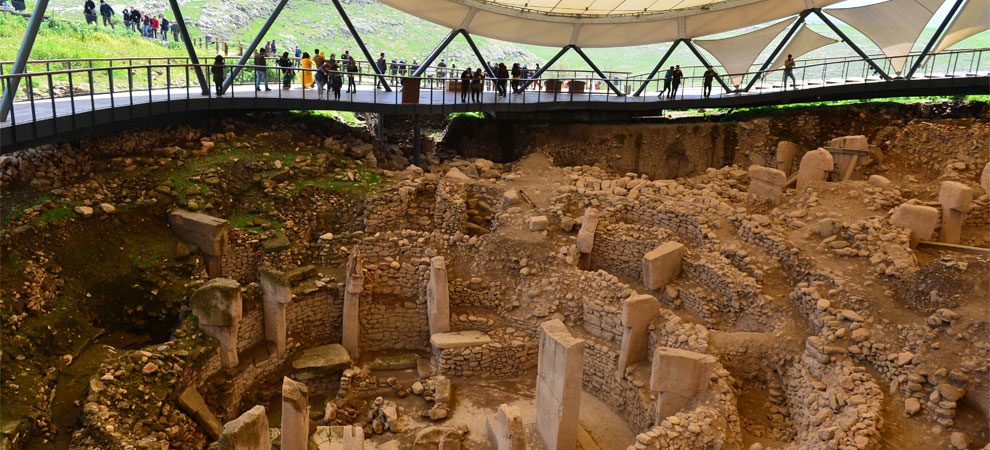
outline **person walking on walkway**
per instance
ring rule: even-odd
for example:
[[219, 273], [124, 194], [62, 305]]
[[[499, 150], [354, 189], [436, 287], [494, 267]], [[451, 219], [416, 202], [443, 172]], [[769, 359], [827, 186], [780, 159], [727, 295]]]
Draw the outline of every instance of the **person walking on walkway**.
[[268, 84], [268, 79], [266, 54], [264, 49], [260, 49], [255, 54], [253, 62], [256, 67], [255, 70], [255, 81], [256, 91], [261, 91], [260, 83], [263, 78], [265, 85], [265, 91], [271, 91]]
[[795, 66], [795, 62], [791, 54], [788, 54], [787, 58], [784, 63], [783, 78], [782, 78], [784, 90], [786, 90], [786, 82], [789, 77], [792, 83], [792, 89], [796, 89], [796, 80], [794, 76], [793, 71]]
[[670, 96], [671, 99], [676, 99], [677, 93], [679, 89], [683, 75], [679, 65], [676, 65], [672, 75], [671, 91]]
[[511, 70], [511, 74], [512, 80], [511, 85], [514, 93], [518, 93], [519, 81], [521, 77], [521, 69], [519, 63], [513, 63]]
[[662, 100], [667, 93], [669, 97], [671, 83], [674, 71], [674, 66], [670, 66], [670, 68], [664, 72], [663, 79], [664, 80], [663, 85], [663, 89], [660, 91], [659, 96]]
[[446, 70], [447, 66], [445, 60], [441, 59], [440, 63], [437, 66], [436, 74], [438, 79], [441, 79], [441, 83], [443, 83], [443, 81], [442, 80], [446, 78], [447, 74]]
[[332, 69], [331, 74], [330, 83], [330, 87], [333, 92], [335, 101], [339, 101], [341, 96], [341, 90], [343, 83], [343, 79], [340, 72]]
[[507, 84], [509, 76], [509, 72], [507, 66], [503, 63], [499, 63], [498, 68], [497, 76], [498, 80], [498, 86], [499, 96], [506, 97], [507, 93]]
[[313, 61], [310, 57], [309, 52], [303, 52], [302, 57], [300, 61], [300, 66], [302, 70], [301, 83], [303, 89], [314, 86], [313, 72], [309, 69], [313, 69]]
[[471, 97], [472, 101], [483, 102], [483, 89], [485, 78], [483, 73], [482, 68], [479, 67], [475, 72], [473, 77], [471, 81]]
[[347, 93], [356, 93], [357, 91], [355, 82], [358, 71], [358, 66], [355, 59], [351, 56], [347, 61], [348, 82]]
[[[385, 57], [385, 53], [380, 53], [380, 56], [376, 62], [376, 65], [379, 73], [383, 74], [383, 75], [387, 73], [387, 62]], [[375, 85], [377, 90], [381, 86], [384, 90], [385, 86], [385, 82], [384, 78], [376, 77], [376, 81]]]
[[715, 77], [715, 71], [712, 67], [708, 67], [704, 74], [703, 85], [703, 94], [704, 98], [709, 98], [711, 93], [712, 88], [712, 84]]
[[222, 86], [225, 76], [224, 66], [225, 62], [223, 56], [217, 55], [213, 64], [211, 67], [211, 71], [216, 88], [216, 93], [217, 97], [223, 97]]
[[290, 89], [292, 80], [294, 77], [294, 71], [292, 70], [293, 64], [292, 60], [290, 60], [288, 52], [283, 52], [283, 54], [277, 62], [277, 66], [281, 67], [282, 81], [283, 89]]
[[318, 98], [321, 99], [323, 98], [323, 93], [330, 80], [330, 76], [329, 65], [325, 63], [323, 66], [318, 66], [314, 76], [316, 86], [318, 90]]
[[167, 18], [160, 14], [160, 18], [161, 40], [166, 43], [168, 39], [168, 34], [170, 23]]
[[469, 66], [466, 70], [461, 73], [460, 79], [461, 99], [461, 103], [467, 103], [468, 92], [470, 91], [473, 77], [473, 72]]

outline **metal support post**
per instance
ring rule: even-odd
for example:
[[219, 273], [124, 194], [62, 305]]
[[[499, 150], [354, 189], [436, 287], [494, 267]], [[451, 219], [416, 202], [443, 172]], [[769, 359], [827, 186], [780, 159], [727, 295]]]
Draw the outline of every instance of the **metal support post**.
[[794, 35], [802, 25], [807, 17], [812, 11], [810, 10], [806, 10], [801, 12], [798, 18], [785, 35], [781, 41], [767, 58], [758, 71], [753, 77], [742, 91], [747, 92], [754, 86], [757, 81], [770, 66], [780, 53], [790, 42]]
[[503, 90], [496, 81], [497, 79], [496, 75], [493, 73], [492, 69], [485, 60], [479, 49], [471, 37], [470, 34], [462, 30], [462, 34], [468, 43], [471, 49], [478, 59], [480, 64], [487, 74], [488, 78], [493, 81], [497, 91], [504, 94]]
[[822, 12], [820, 8], [813, 9], [813, 11], [825, 24], [829, 26], [831, 30], [839, 36], [841, 40], [854, 50], [864, 61], [886, 81], [890, 81], [891, 77], [887, 74], [871, 59]]
[[606, 84], [617, 96], [625, 96], [593, 62], [583, 51], [580, 47], [576, 45], [572, 45], [573, 48], [579, 55]]
[[[690, 40], [684, 40], [684, 43], [707, 69], [713, 69], [713, 66], [707, 61]], [[719, 74], [715, 73], [715, 78], [725, 91], [728, 93], [734, 90], [728, 86]]]
[[232, 69], [228, 77], [225, 79], [220, 92], [224, 93], [230, 88], [235, 78], [241, 70], [241, 66], [246, 65], [248, 60], [252, 55], [280, 13], [284, 8], [288, 0], [279, 0], [279, 2], [264, 24], [241, 57], [236, 67]]
[[[33, 11], [15, 61], [8, 75], [19, 75], [24, 73], [28, 59], [47, 7], [48, 0], [38, 0]], [[20, 79], [19, 77], [12, 77], [8, 79], [6, 88], [3, 93], [2, 102], [0, 105], [0, 121], [5, 121], [11, 109]]]
[[914, 74], [928, 56], [935, 44], [940, 41], [943, 33], [946, 28], [950, 23], [957, 12], [964, 2], [964, 0], [956, 0], [950, 10], [933, 35], [922, 52], [906, 74], [905, 79], [911, 79]]
[[520, 85], [519, 89], [524, 91], [533, 81], [539, 79], [544, 72], [550, 67], [572, 47], [569, 45], [564, 47], [542, 67], [533, 74], [532, 78]]
[[453, 29], [444, 39], [427, 57], [416, 69], [410, 76], [413, 77], [420, 77], [428, 68], [437, 57], [441, 54], [457, 35], [463, 33], [464, 29]]
[[421, 131], [419, 122], [418, 115], [414, 115], [413, 120], [414, 120], [413, 151], [413, 164], [419, 167], [421, 157], [420, 152], [421, 154]]
[[646, 79], [633, 95], [635, 97], [640, 96], [645, 90], [650, 82], [662, 68], [675, 49], [684, 39], [676, 39], [668, 49], [655, 67], [650, 73]]
[[205, 76], [199, 61], [194, 47], [189, 36], [187, 28], [177, 0], [169, 0], [169, 2], [185, 46], [191, 62], [194, 66], [195, 73], [202, 89], [202, 93], [205, 97], [210, 95], [210, 86]]
[[372, 69], [383, 85], [386, 92], [391, 92], [392, 90], [389, 85], [389, 80], [385, 77], [385, 73], [380, 71], [375, 60], [367, 48], [362, 39], [343, 8], [339, 0], [333, 0], [334, 6], [361, 50]]

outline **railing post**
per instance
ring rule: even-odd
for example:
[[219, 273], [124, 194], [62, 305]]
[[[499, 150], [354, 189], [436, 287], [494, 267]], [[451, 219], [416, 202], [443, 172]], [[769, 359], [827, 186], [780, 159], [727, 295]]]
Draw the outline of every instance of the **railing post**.
[[[46, 10], [47, 8], [48, 0], [38, 0], [33, 11], [19, 49], [13, 66], [9, 75], [19, 75], [24, 73], [28, 59]], [[19, 78], [13, 77], [8, 80], [6, 91], [3, 92], [2, 103], [0, 103], [0, 121], [5, 121], [12, 106], [19, 82]]]

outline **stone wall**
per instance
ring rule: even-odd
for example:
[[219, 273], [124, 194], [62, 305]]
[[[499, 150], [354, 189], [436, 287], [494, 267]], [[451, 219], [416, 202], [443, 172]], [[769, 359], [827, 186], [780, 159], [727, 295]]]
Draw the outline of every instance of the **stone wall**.
[[644, 431], [650, 427], [654, 421], [655, 407], [651, 401], [648, 390], [642, 390], [625, 378], [617, 379], [619, 353], [607, 344], [590, 340], [586, 340], [584, 352], [584, 360], [583, 385], [584, 389], [606, 404], [626, 421], [634, 432], [638, 433]]
[[449, 234], [459, 233], [464, 231], [467, 218], [467, 206], [465, 202], [467, 195], [467, 188], [465, 184], [447, 179], [443, 179], [438, 183], [436, 191], [435, 204], [432, 214], [434, 222], [439, 225], [439, 229], [442, 233]]
[[382, 231], [399, 229], [418, 230], [425, 231], [433, 228], [432, 213], [435, 202], [436, 179], [425, 179], [420, 182], [409, 180], [400, 181], [397, 185], [383, 189], [365, 202], [365, 231], [372, 233]]
[[508, 333], [499, 331], [488, 335], [493, 339], [491, 343], [475, 346], [440, 349], [434, 349], [433, 354], [438, 372], [447, 376], [473, 376], [478, 375], [488, 378], [508, 378], [520, 376], [527, 371], [536, 367], [536, 360], [539, 351], [538, 344], [528, 335], [522, 332]]
[[591, 270], [604, 270], [612, 274], [632, 280], [641, 280], [643, 270], [642, 265], [643, 255], [652, 250], [665, 240], [668, 234], [665, 230], [639, 225], [619, 223], [600, 224], [596, 230], [593, 250], [591, 254]]

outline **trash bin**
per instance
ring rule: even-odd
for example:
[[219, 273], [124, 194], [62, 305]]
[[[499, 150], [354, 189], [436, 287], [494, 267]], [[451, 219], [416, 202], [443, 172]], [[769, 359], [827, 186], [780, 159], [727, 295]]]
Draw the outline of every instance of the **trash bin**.
[[561, 92], [563, 83], [559, 80], [554, 79], [550, 79], [543, 82], [546, 88], [546, 92], [558, 93]]
[[402, 104], [418, 104], [420, 97], [420, 78], [402, 78]]
[[586, 81], [580, 81], [572, 80], [569, 84], [569, 93], [584, 93], [585, 91]]

